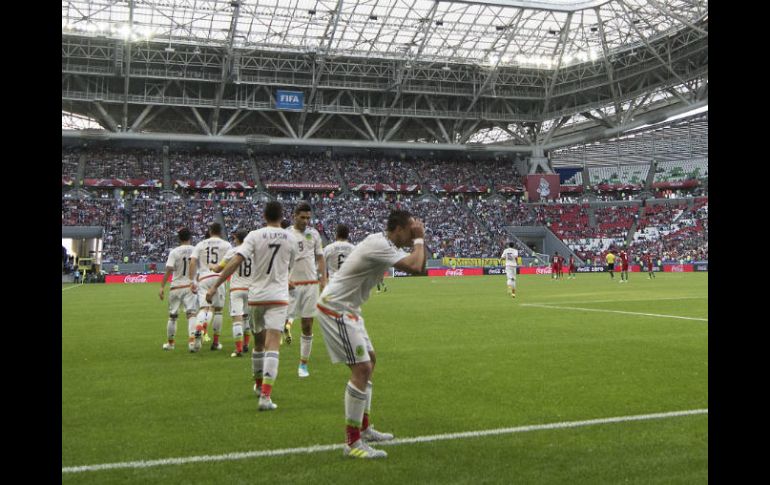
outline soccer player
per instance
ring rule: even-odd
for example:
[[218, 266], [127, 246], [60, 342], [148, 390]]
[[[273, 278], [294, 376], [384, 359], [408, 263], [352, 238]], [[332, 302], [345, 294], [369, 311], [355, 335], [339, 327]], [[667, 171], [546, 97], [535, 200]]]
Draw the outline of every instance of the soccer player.
[[558, 260], [559, 262], [558, 252], [555, 252], [553, 256], [552, 257], [551, 267], [552, 271], [552, 279], [555, 279], [554, 280], [558, 278]]
[[163, 345], [163, 350], [175, 350], [175, 345], [176, 322], [178, 315], [179, 306], [184, 306], [188, 324], [189, 346], [192, 350], [194, 334], [196, 326], [197, 302], [197, 297], [191, 290], [191, 281], [189, 276], [190, 264], [190, 257], [194, 249], [191, 243], [191, 234], [188, 229], [184, 228], [177, 233], [180, 245], [170, 251], [166, 263], [164, 276], [161, 285], [159, 295], [161, 302], [164, 298], [165, 286], [171, 276], [173, 281], [169, 291], [168, 303], [169, 309], [169, 319], [167, 323], [167, 334], [168, 342]]
[[[235, 350], [230, 357], [241, 357], [244, 352], [248, 352], [248, 348], [250, 336], [248, 304], [249, 289], [254, 284], [253, 259], [247, 255], [230, 280], [230, 315], [232, 319], [232, 328], [235, 345]], [[230, 249], [220, 263], [210, 265], [213, 272], [220, 273], [229, 261], [233, 258], [248, 234], [246, 230], [241, 229], [234, 233], [235, 247]]]
[[328, 274], [328, 279], [331, 279], [341, 266], [344, 261], [354, 248], [354, 245], [349, 242], [349, 228], [344, 224], [338, 224], [336, 227], [336, 241], [326, 246], [323, 250], [325, 264]]
[[254, 348], [252, 352], [252, 368], [255, 381], [254, 391], [259, 395], [258, 410], [263, 411], [275, 410], [278, 406], [272, 402], [272, 390], [278, 375], [280, 339], [286, 315], [288, 300], [289, 273], [296, 255], [296, 242], [288, 231], [280, 227], [283, 209], [278, 201], [271, 201], [266, 204], [263, 213], [267, 225], [249, 233], [232, 258], [207, 293], [206, 300], [210, 302], [216, 297], [217, 289], [247, 258], [251, 258], [254, 275], [254, 284], [250, 287], [248, 300], [252, 318], [252, 328], [255, 336]]
[[621, 276], [620, 283], [628, 281], [628, 269], [629, 265], [628, 256], [624, 248], [620, 250], [619, 257], [621, 264]]
[[[300, 346], [300, 360], [297, 372], [299, 377], [303, 378], [309, 376], [307, 365], [311, 354], [313, 337], [312, 333], [313, 317], [315, 306], [319, 293], [319, 284], [321, 291], [327, 284], [326, 268], [320, 234], [314, 229], [308, 226], [311, 218], [312, 209], [307, 202], [301, 202], [294, 209], [294, 224], [289, 230], [296, 240], [297, 248], [297, 257], [289, 278], [289, 288], [295, 289], [289, 303], [288, 316], [294, 318], [301, 318], [302, 332]], [[287, 320], [284, 330], [287, 345], [291, 342], [291, 325]]]
[[576, 273], [576, 266], [573, 254], [570, 254], [569, 265], [569, 269], [568, 278], [573, 279], [575, 279]]
[[614, 279], [614, 268], [615, 256], [611, 249], [606, 255], [606, 257], [607, 271], [610, 273], [611, 279]]
[[[211, 326], [214, 335], [211, 350], [221, 350], [222, 346], [219, 340], [222, 324], [222, 309], [224, 305], [225, 293], [223, 286], [211, 303], [207, 301], [206, 296], [207, 291], [213, 284], [219, 273], [212, 271], [210, 265], [218, 263], [232, 247], [230, 243], [221, 238], [222, 228], [220, 224], [215, 222], [210, 225], [209, 229], [210, 237], [198, 243], [195, 247], [191, 257], [190, 268], [190, 276], [192, 280], [192, 291], [198, 294], [198, 300], [200, 308], [194, 338], [194, 352], [200, 350], [203, 330]], [[199, 284], [202, 291], [198, 292]]]
[[651, 254], [647, 253], [645, 253], [642, 258], [643, 262], [647, 267], [649, 280], [650, 279], [656, 278], [655, 277], [653, 269], [653, 259], [654, 259]]
[[512, 298], [516, 298], [515, 292], [516, 286], [516, 274], [518, 263], [518, 250], [515, 249], [515, 242], [509, 242], [508, 247], [502, 252], [501, 259], [505, 260], [505, 269], [507, 277], [507, 285], [510, 291]]
[[[370, 421], [372, 393], [372, 373], [377, 359], [362, 318], [361, 307], [386, 269], [392, 267], [415, 275], [425, 271], [426, 255], [424, 240], [425, 228], [422, 222], [413, 218], [408, 211], [392, 210], [389, 215], [385, 231], [372, 234], [356, 246], [341, 268], [320, 295], [317, 306], [317, 316], [323, 333], [326, 346], [333, 363], [346, 363], [351, 370], [351, 376], [346, 385], [344, 403], [347, 439], [343, 455], [356, 458], [385, 458], [387, 453], [369, 446], [368, 442], [392, 440], [393, 434], [376, 431]], [[413, 246], [413, 251], [408, 255], [399, 248]]]

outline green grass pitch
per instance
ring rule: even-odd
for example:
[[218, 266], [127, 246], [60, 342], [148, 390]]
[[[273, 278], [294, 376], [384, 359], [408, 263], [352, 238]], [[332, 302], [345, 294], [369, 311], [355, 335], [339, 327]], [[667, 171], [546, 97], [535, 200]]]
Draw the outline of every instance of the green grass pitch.
[[[519, 276], [516, 301], [507, 296], [504, 276], [388, 279], [389, 292], [373, 295], [364, 307], [366, 325], [379, 359], [374, 373], [373, 424], [402, 438], [708, 408], [708, 273], [660, 273], [651, 282], [644, 273], [632, 273], [630, 283], [620, 284], [605, 274], [581, 274], [574, 280], [552, 281], [549, 276]], [[258, 414], [248, 358], [234, 359], [230, 318], [225, 308], [222, 352], [186, 353], [186, 319], [180, 318], [176, 351], [163, 352], [168, 306], [157, 298], [158, 284], [63, 286], [62, 291], [62, 467], [282, 449], [344, 443], [343, 392], [349, 369], [331, 364], [317, 325], [308, 379], [298, 379], [296, 372], [299, 355], [299, 325], [295, 323], [293, 344], [281, 346], [279, 375], [272, 395], [278, 410]], [[708, 479], [708, 414], [389, 446], [389, 457], [381, 461], [346, 460], [340, 450], [226, 461], [206, 461], [177, 465], [62, 473], [62, 483], [434, 483], [438, 484], [519, 483], [706, 483]], [[564, 306], [605, 311], [566, 310]]]

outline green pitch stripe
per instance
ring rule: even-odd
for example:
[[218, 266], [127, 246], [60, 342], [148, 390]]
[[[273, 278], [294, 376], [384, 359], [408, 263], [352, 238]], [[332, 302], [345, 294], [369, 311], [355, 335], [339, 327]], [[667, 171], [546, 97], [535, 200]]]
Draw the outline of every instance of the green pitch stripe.
[[[589, 420], [532, 425], [516, 427], [425, 436], [397, 439], [387, 442], [378, 442], [377, 446], [395, 445], [482, 437], [545, 430], [564, 429], [606, 424], [661, 419], [695, 415], [708, 414], [708, 408], [670, 412], [596, 419]], [[168, 465], [178, 465], [201, 462], [227, 461], [298, 454], [307, 454], [344, 449], [344, 444], [318, 445], [308, 447], [233, 453], [225, 454], [161, 459], [157, 460], [125, 462], [66, 467], [62, 467], [62, 473], [75, 473], [115, 469], [132, 468], [145, 468]]]

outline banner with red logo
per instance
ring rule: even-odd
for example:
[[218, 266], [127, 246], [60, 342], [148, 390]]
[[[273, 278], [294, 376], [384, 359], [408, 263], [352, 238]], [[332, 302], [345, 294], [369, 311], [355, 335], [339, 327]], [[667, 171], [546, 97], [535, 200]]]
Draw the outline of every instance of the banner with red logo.
[[255, 187], [253, 181], [239, 182], [189, 180], [174, 180], [176, 185], [183, 188], [194, 189], [206, 189], [229, 190], [240, 190], [251, 189]]
[[694, 264], [663, 264], [663, 272], [694, 272]]
[[433, 269], [428, 269], [428, 276], [439, 276], [443, 277], [448, 276], [472, 276], [483, 275], [484, 273], [482, 268], [437, 268]]
[[558, 174], [536, 174], [524, 176], [528, 195], [529, 202], [536, 202], [542, 199], [555, 199], [559, 197], [560, 191], [560, 178]]
[[362, 184], [350, 183], [349, 186], [350, 190], [365, 192], [413, 192], [419, 189], [421, 185], [415, 184], [384, 184], [380, 183], [372, 184]]
[[335, 190], [339, 189], [339, 184], [327, 183], [266, 183], [265, 186], [267, 189], [284, 190]]
[[[162, 282], [164, 274], [128, 274], [126, 275], [106, 275], [105, 279], [105, 283], [110, 284], [121, 284], [144, 283], [149, 283]], [[169, 280], [171, 282], [171, 276]]]
[[99, 187], [161, 187], [161, 181], [156, 179], [122, 179], [118, 178], [106, 179], [86, 178], [82, 181], [84, 186]]

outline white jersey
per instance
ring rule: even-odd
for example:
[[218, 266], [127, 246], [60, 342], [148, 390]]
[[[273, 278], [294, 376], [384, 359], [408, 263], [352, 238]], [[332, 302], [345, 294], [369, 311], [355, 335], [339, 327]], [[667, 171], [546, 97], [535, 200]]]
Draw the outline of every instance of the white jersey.
[[204, 278], [220, 274], [210, 270], [208, 264], [217, 264], [221, 262], [227, 253], [233, 247], [230, 243], [218, 237], [213, 237], [199, 242], [195, 247], [191, 258], [197, 259], [197, 276], [199, 282]]
[[368, 298], [371, 291], [383, 277], [385, 271], [409, 254], [397, 248], [386, 236], [384, 231], [370, 235], [355, 247], [333, 279], [331, 279], [319, 298], [319, 304], [340, 312], [349, 312], [360, 315], [360, 307]]
[[249, 295], [249, 302], [271, 302], [288, 304], [289, 296], [288, 290], [289, 272], [296, 259], [296, 242], [291, 234], [286, 230], [280, 228], [267, 226], [249, 233], [242, 245], [237, 248], [236, 252], [245, 258], [251, 258], [252, 264], [253, 283]]
[[172, 286], [175, 287], [189, 285], [191, 282], [189, 275], [190, 263], [190, 258], [193, 252], [194, 247], [190, 245], [182, 245], [170, 250], [166, 264], [166, 268], [173, 268], [172, 279]]
[[519, 253], [517, 249], [511, 248], [506, 248], [501, 255], [501, 259], [505, 259], [505, 267], [511, 266], [515, 266], [514, 267], [518, 266], [518, 259]]
[[[230, 288], [249, 288], [254, 284], [255, 278], [255, 274], [253, 270], [253, 256], [247, 256], [243, 255], [244, 259], [239, 266], [237, 271], [233, 273], [230, 282]], [[221, 264], [225, 265], [234, 257], [241, 246], [230, 248]]]
[[343, 262], [349, 255], [351, 253], [355, 246], [349, 242], [345, 241], [336, 241], [323, 248], [324, 259], [330, 278], [339, 270]]
[[297, 254], [295, 263], [290, 275], [290, 281], [295, 282], [303, 282], [318, 281], [318, 272], [316, 264], [316, 256], [323, 256], [321, 237], [317, 230], [307, 227], [304, 232], [298, 230], [293, 226], [288, 229], [296, 241], [296, 248]]

